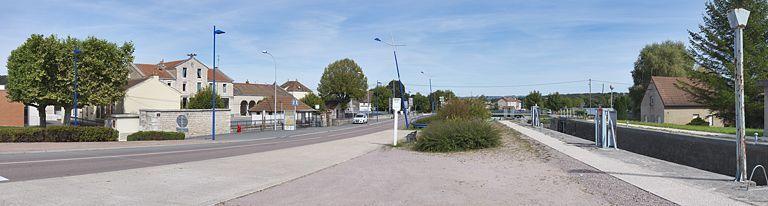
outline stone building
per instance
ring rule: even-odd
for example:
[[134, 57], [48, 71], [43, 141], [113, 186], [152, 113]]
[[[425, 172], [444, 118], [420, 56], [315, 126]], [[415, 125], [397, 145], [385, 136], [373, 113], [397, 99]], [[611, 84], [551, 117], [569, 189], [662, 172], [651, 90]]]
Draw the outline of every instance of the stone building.
[[[161, 81], [167, 85], [178, 90], [181, 94], [181, 108], [186, 108], [190, 97], [194, 96], [199, 91], [208, 86], [212, 86], [214, 78], [213, 69], [204, 64], [199, 60], [195, 58], [196, 54], [190, 54], [187, 59], [166, 62], [162, 61], [156, 64], [133, 64], [129, 77], [132, 79], [145, 78], [152, 76], [158, 76]], [[215, 74], [217, 91], [228, 108], [231, 104], [229, 103], [233, 100], [233, 80], [219, 69], [217, 69]]]
[[667, 77], [653, 76], [647, 88], [641, 104], [641, 121], [647, 122], [681, 124], [682, 125], [689, 123], [693, 119], [699, 117], [710, 123], [710, 126], [723, 126], [723, 120], [714, 116], [712, 112], [703, 105], [694, 101], [693, 96], [680, 88], [682, 83], [686, 83], [690, 84], [691, 80], [683, 77]]

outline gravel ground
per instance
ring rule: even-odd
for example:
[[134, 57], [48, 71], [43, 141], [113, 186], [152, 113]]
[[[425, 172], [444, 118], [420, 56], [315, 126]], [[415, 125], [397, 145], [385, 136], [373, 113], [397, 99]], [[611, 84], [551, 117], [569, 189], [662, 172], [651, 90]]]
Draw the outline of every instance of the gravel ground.
[[287, 183], [219, 204], [222, 205], [675, 205], [670, 202], [613, 177], [529, 139], [510, 129], [502, 126], [504, 131], [503, 146], [498, 148], [467, 152], [445, 154], [413, 152], [405, 148], [384, 148], [335, 166]]

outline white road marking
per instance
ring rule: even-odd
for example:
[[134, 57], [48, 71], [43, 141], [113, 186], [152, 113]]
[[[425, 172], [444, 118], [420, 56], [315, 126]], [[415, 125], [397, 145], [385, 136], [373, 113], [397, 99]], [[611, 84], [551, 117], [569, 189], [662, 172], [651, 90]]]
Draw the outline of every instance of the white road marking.
[[198, 149], [184, 150], [161, 152], [146, 153], [121, 155], [101, 156], [74, 158], [55, 159], [43, 160], [24, 161], [8, 162], [0, 163], [0, 165], [24, 164], [62, 161], [83, 160], [96, 159], [115, 158], [126, 157], [145, 156], [150, 155], [169, 154], [189, 152], [216, 150], [236, 148], [265, 145], [284, 143], [295, 142], [301, 141], [318, 139], [338, 136], [352, 133], [362, 131], [362, 130], [346, 132], [325, 136], [289, 140], [276, 142], [249, 144], [220, 147]]
[[7, 181], [8, 181], [10, 180], [2, 176], [0, 176], [0, 182]]

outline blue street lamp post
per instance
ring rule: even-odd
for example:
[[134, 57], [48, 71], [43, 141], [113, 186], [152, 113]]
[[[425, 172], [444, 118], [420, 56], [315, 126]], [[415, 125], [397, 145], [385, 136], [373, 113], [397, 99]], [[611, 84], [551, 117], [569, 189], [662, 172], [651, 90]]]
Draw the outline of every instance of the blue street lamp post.
[[78, 85], [78, 77], [77, 62], [78, 60], [77, 55], [81, 53], [82, 52], [78, 49], [73, 50], [73, 55], [74, 79], [74, 91], [73, 100], [74, 120], [73, 125], [76, 126], [78, 125], [78, 109], [77, 111], [78, 105], [78, 91], [77, 93]]
[[216, 81], [216, 69], [217, 71], [216, 62], [216, 35], [220, 34], [224, 34], [225, 32], [221, 30], [217, 30], [215, 24], [213, 27], [213, 57], [212, 55], [213, 61], [213, 69], [212, 76], [213, 74], [212, 95], [212, 100], [211, 98], [212, 106], [211, 104], [212, 110], [212, 140], [216, 140], [216, 130], [215, 126], [216, 126], [215, 120], [216, 116], [216, 86], [217, 88]]
[[[408, 110], [407, 105], [405, 105], [406, 98], [402, 86], [400, 86], [403, 85], [400, 77], [399, 66], [397, 59], [396, 52], [396, 48], [399, 46], [405, 46], [407, 45], [399, 44], [392, 44], [384, 41], [379, 38], [376, 38], [373, 40], [381, 42], [390, 46], [393, 48], [393, 53], [397, 72], [398, 82], [401, 85], [397, 85], [399, 88], [401, 96], [401, 108], [403, 108], [403, 112], [405, 119], [405, 125], [407, 129], [409, 127]], [[395, 86], [394, 84], [393, 87]]]

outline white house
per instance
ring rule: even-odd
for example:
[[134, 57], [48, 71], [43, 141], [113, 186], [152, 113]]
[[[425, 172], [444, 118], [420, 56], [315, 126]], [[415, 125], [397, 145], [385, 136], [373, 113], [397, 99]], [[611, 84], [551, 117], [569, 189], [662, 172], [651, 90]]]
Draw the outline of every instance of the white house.
[[[214, 78], [213, 69], [209, 67], [202, 62], [195, 58], [196, 54], [189, 54], [189, 58], [181, 60], [167, 62], [163, 61], [157, 64], [134, 64], [131, 68], [130, 78], [135, 79], [144, 78], [152, 76], [158, 76], [161, 82], [177, 90], [181, 93], [181, 108], [186, 108], [189, 98], [193, 96], [199, 91], [208, 86], [212, 86]], [[215, 77], [216, 81], [217, 91], [228, 108], [233, 100], [233, 80], [217, 68]]]
[[114, 114], [139, 114], [139, 111], [143, 109], [179, 109], [181, 102], [181, 93], [177, 90], [169, 86], [160, 80], [158, 76], [152, 76], [148, 78], [136, 79], [129, 80], [126, 86], [126, 94], [123, 100], [116, 104]]
[[512, 97], [503, 97], [497, 101], [497, 104], [500, 110], [501, 109], [520, 110], [522, 107], [522, 101], [519, 100], [519, 99]]
[[301, 99], [305, 96], [310, 93], [312, 93], [312, 90], [298, 81], [299, 80], [290, 80], [281, 85], [281, 87], [296, 98]]

